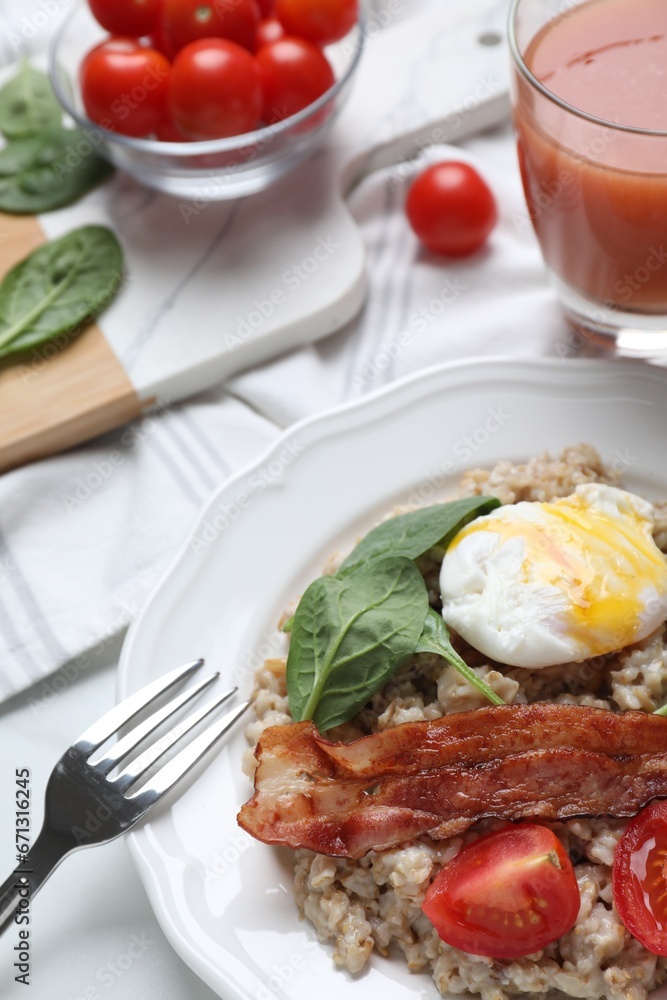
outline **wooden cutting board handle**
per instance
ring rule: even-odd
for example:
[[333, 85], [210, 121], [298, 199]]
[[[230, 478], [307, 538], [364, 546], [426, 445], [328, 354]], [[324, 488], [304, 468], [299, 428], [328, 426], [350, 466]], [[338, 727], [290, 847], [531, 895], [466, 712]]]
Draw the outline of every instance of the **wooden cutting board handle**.
[[[74, 446], [123, 424], [139, 415], [148, 403], [139, 399], [122, 366], [97, 325], [92, 325], [70, 343], [43, 345], [18, 360], [0, 363], [0, 473]], [[33, 217], [0, 214], [0, 280], [13, 265], [47, 240], [38, 220]]]

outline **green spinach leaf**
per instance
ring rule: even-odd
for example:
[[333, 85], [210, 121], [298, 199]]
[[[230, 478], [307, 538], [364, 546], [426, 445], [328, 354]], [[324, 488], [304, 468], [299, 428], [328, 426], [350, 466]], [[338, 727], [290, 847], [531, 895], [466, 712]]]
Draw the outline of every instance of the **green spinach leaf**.
[[474, 672], [456, 652], [451, 644], [449, 633], [442, 616], [432, 609], [428, 610], [423, 631], [416, 648], [415, 653], [432, 653], [442, 657], [464, 677], [469, 684], [477, 689], [492, 703], [497, 705], [504, 704], [504, 700], [496, 694], [485, 681], [478, 677]]
[[446, 548], [450, 541], [464, 526], [477, 517], [490, 512], [500, 505], [500, 501], [492, 497], [473, 497], [421, 508], [386, 520], [370, 531], [355, 548], [339, 568], [336, 576], [342, 578], [362, 565], [390, 554], [415, 559], [438, 544]]
[[9, 272], [0, 286], [0, 357], [23, 351], [53, 339], [63, 333], [78, 331], [86, 322], [91, 321], [105, 308], [121, 284], [123, 273], [123, 253], [116, 237], [108, 228], [87, 225], [39, 248]]
[[46, 75], [36, 70], [25, 60], [16, 76], [11, 79], [0, 91], [0, 132], [9, 139], [22, 138], [37, 134], [42, 129], [60, 125], [62, 121], [63, 113]]
[[390, 557], [363, 568], [341, 580], [334, 577], [320, 577], [306, 590], [296, 612], [287, 664], [287, 686], [292, 716], [298, 721], [312, 719], [320, 730], [326, 730], [350, 719], [413, 653], [420, 636], [428, 607], [428, 597], [423, 578], [412, 561], [404, 557]]
[[[355, 548], [338, 569], [335, 577], [343, 578], [362, 566], [389, 555], [400, 555], [414, 560], [438, 545], [445, 551], [454, 536], [472, 520], [500, 506], [500, 501], [493, 497], [474, 497], [422, 508], [391, 518], [372, 529]], [[282, 625], [281, 630], [288, 635], [292, 630], [294, 620], [293, 616]]]
[[37, 214], [64, 207], [77, 200], [109, 177], [114, 169], [93, 151], [91, 143], [82, 131], [60, 128], [52, 128], [35, 135], [10, 141], [0, 152], [0, 210], [16, 214]]
[[[445, 549], [457, 533], [473, 519], [498, 507], [501, 501], [492, 497], [479, 497], [426, 507], [385, 521], [366, 535], [334, 575], [316, 580], [304, 594], [294, 616], [281, 627], [292, 635], [287, 665], [287, 685], [291, 711], [295, 720], [312, 719], [321, 730], [349, 720], [401, 665], [416, 652], [430, 652], [443, 657], [494, 704], [504, 703], [465, 663], [452, 647], [444, 620], [428, 607], [428, 596], [424, 580], [413, 561], [437, 545]], [[401, 566], [407, 596], [399, 599], [389, 583]], [[378, 594], [387, 594], [382, 600], [378, 611], [375, 604]], [[394, 637], [391, 643], [381, 638], [385, 635]]]

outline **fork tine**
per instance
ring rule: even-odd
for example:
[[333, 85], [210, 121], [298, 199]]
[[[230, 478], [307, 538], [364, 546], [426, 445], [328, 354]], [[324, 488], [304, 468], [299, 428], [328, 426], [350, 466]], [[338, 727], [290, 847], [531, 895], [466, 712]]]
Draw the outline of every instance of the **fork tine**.
[[145, 686], [112, 709], [82, 734], [76, 742], [75, 746], [88, 753], [97, 748], [142, 710], [147, 704], [196, 671], [204, 664], [204, 659], [198, 659], [172, 671]]
[[175, 745], [180, 739], [193, 729], [205, 718], [223, 704], [235, 690], [228, 692], [209, 701], [166, 733], [136, 758], [129, 763], [113, 781], [114, 786], [121, 791], [125, 791], [148, 771], [147, 770]]
[[[250, 703], [245, 701], [210, 726], [155, 774], [147, 785], [128, 797], [132, 801], [140, 808], [146, 809], [155, 802], [184, 776], [235, 723], [249, 707]], [[146, 769], [145, 765], [140, 773], [136, 773], [124, 786], [124, 790], [142, 776]], [[163, 748], [163, 753], [188, 731], [184, 727], [182, 732], [168, 746]], [[200, 720], [193, 720], [190, 729]], [[141, 756], [135, 764], [143, 763]], [[203, 713], [197, 713], [203, 718]], [[211, 705], [211, 712], [215, 706]], [[163, 754], [159, 753], [155, 759]]]
[[[205, 678], [192, 688], [188, 688], [133, 728], [123, 737], [109, 748], [99, 759], [89, 758], [89, 764], [102, 774], [106, 775], [151, 733], [158, 728], [161, 724], [213, 683], [220, 676], [217, 672]], [[236, 687], [227, 692], [226, 698], [230, 697], [237, 691]]]

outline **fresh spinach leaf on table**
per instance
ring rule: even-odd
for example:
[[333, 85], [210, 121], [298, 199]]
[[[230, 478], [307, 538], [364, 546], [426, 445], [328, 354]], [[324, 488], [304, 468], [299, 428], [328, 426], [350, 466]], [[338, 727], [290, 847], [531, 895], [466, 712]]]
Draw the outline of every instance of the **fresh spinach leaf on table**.
[[109, 229], [99, 226], [85, 226], [39, 248], [9, 272], [0, 286], [0, 357], [24, 351], [53, 339], [61, 334], [78, 332], [86, 322], [92, 321], [108, 304], [121, 284], [124, 264], [123, 252], [114, 234]]
[[16, 214], [37, 214], [65, 207], [77, 200], [108, 178], [114, 168], [96, 153], [90, 136], [78, 129], [65, 128], [62, 124], [63, 112], [52, 91], [47, 77], [24, 62], [18, 74], [0, 90], [0, 130], [8, 141], [0, 153], [0, 211]]
[[403, 557], [387, 557], [343, 580], [332, 577], [320, 577], [306, 590], [295, 616], [287, 668], [287, 686], [292, 715], [298, 721], [313, 720], [320, 730], [326, 730], [351, 718], [387, 680], [395, 670], [411, 656], [419, 639], [428, 607], [428, 598], [423, 578], [412, 561]]
[[61, 125], [63, 112], [54, 94], [47, 76], [33, 68], [25, 59], [18, 72], [0, 91], [0, 131], [7, 139], [16, 139], [34, 135], [45, 129]]
[[81, 155], [77, 150], [84, 142], [88, 148], [90, 143], [82, 131], [56, 128], [31, 136], [11, 141], [0, 153], [0, 211], [17, 214], [38, 214], [67, 206], [97, 186], [113, 173], [113, 168], [104, 160], [91, 151]]

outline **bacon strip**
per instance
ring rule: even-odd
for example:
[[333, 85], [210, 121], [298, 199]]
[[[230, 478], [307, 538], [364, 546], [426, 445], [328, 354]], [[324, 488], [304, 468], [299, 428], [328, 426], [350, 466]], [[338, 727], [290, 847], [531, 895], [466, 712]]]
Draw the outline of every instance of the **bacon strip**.
[[239, 824], [258, 840], [340, 857], [361, 858], [370, 850], [382, 850], [413, 842], [424, 834], [438, 840], [457, 834], [485, 816], [508, 820], [558, 820], [580, 816], [633, 817], [655, 797], [667, 797], [667, 718], [636, 712], [617, 714], [594, 708], [538, 703], [527, 706], [498, 706], [448, 716], [432, 722], [408, 723], [345, 745], [326, 741], [310, 722], [267, 728], [258, 743], [255, 793], [239, 814]]

